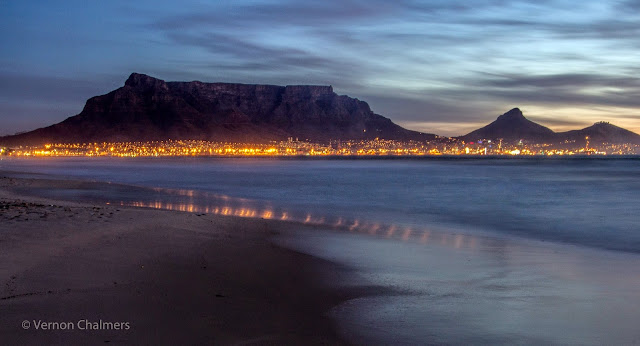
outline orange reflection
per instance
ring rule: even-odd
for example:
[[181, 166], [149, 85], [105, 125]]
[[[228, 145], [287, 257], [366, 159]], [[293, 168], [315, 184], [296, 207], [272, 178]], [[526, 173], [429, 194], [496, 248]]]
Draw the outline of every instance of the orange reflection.
[[389, 229], [386, 235], [386, 238], [388, 238], [392, 237], [396, 230], [396, 226], [395, 225], [391, 225], [389, 228]]
[[430, 232], [429, 231], [425, 231], [420, 239], [420, 242], [423, 244], [427, 244], [430, 234]]
[[410, 236], [412, 231], [411, 228], [407, 228], [404, 233], [403, 232], [402, 239], [403, 241], [407, 241], [408, 240]]
[[[130, 202], [119, 202], [122, 206], [127, 205], [135, 207], [143, 207], [190, 212], [203, 212], [219, 215], [249, 218], [276, 219], [315, 225], [323, 225], [330, 229], [354, 232], [354, 231], [371, 236], [382, 236], [386, 238], [393, 238], [400, 229], [402, 233], [396, 239], [407, 242], [412, 240], [417, 243], [424, 244], [437, 243], [457, 249], [475, 249], [482, 239], [471, 235], [459, 234], [452, 234], [444, 232], [437, 232], [414, 227], [406, 227], [393, 224], [388, 225], [377, 223], [364, 223], [357, 219], [348, 220], [342, 217], [334, 218], [328, 218], [324, 216], [315, 216], [310, 213], [296, 215], [285, 211], [276, 212], [271, 209], [257, 209], [244, 206], [237, 207], [229, 206], [202, 206], [192, 203], [173, 203], [156, 200], [147, 202], [138, 201]], [[188, 192], [181, 192], [188, 196]]]
[[464, 238], [462, 235], [459, 234], [455, 236], [454, 244], [454, 248], [459, 249], [463, 246], [462, 245]]

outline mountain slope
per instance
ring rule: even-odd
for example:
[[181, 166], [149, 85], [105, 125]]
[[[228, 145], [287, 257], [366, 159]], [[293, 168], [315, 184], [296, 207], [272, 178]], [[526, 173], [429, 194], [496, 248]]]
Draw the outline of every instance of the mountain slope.
[[484, 127], [469, 133], [458, 138], [467, 141], [474, 141], [482, 139], [488, 139], [497, 140], [501, 138], [506, 142], [513, 142], [521, 140], [532, 142], [544, 142], [553, 141], [556, 137], [554, 132], [550, 129], [529, 120], [525, 118], [520, 109], [515, 108], [500, 116], [493, 122]]
[[401, 140], [423, 140], [434, 139], [434, 135], [407, 130], [395, 124], [389, 119], [372, 112], [367, 103], [350, 97], [335, 94], [331, 86], [285, 86], [190, 82], [167, 82], [142, 74], [132, 73], [123, 86], [105, 95], [90, 98], [81, 113], [54, 125], [18, 135], [0, 138], [0, 143], [7, 145], [25, 144], [98, 142], [107, 141], [144, 141], [174, 139], [195, 139], [232, 142], [263, 142], [291, 137], [316, 141], [326, 141], [330, 139], [371, 139], [376, 137]]
[[640, 144], [640, 135], [633, 132], [605, 122], [599, 122], [589, 127], [579, 130], [575, 130], [559, 133], [557, 135], [564, 140], [573, 140], [579, 143], [585, 142], [585, 138], [589, 137], [590, 143], [607, 143], [618, 144], [625, 143]]

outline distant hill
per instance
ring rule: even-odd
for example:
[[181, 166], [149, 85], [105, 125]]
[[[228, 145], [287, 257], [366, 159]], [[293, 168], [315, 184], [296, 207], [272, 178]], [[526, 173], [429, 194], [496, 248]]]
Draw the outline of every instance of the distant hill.
[[502, 138], [504, 142], [515, 142], [522, 140], [531, 143], [558, 143], [566, 141], [574, 141], [577, 143], [584, 143], [588, 135], [590, 143], [627, 143], [640, 144], [640, 135], [630, 131], [608, 123], [601, 122], [580, 130], [574, 130], [566, 132], [555, 132], [548, 128], [531, 121], [525, 118], [520, 109], [515, 108], [500, 116], [493, 122], [486, 126], [457, 138], [467, 141], [475, 141], [483, 139], [497, 140]]
[[530, 142], [546, 142], [556, 140], [556, 135], [552, 130], [548, 128], [526, 119], [520, 109], [515, 108], [498, 117], [495, 121], [484, 127], [469, 133], [458, 138], [467, 141], [474, 141], [480, 139], [491, 139], [496, 140], [501, 138], [506, 142], [515, 142], [521, 139]]
[[589, 137], [589, 141], [592, 143], [612, 143], [616, 144], [625, 143], [640, 144], [640, 135], [620, 127], [604, 122], [599, 122], [589, 127], [579, 130], [574, 130], [557, 134], [561, 139], [574, 140], [579, 143], [584, 142], [586, 137]]
[[190, 82], [167, 82], [142, 74], [132, 73], [123, 86], [105, 95], [90, 98], [81, 113], [54, 125], [17, 135], [0, 137], [0, 143], [7, 145], [98, 142], [107, 141], [140, 141], [189, 139], [234, 142], [250, 142], [261, 143], [272, 140], [282, 140], [290, 137], [318, 142], [341, 139], [369, 139], [378, 138], [401, 140], [431, 140], [436, 136], [408, 130], [395, 124], [389, 119], [374, 113], [366, 102], [334, 93], [331, 86], [315, 86], [303, 85], [285, 86]]

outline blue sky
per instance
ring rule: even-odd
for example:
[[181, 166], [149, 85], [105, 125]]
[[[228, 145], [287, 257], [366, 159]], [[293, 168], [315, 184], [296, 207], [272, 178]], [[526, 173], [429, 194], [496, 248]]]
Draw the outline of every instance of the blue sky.
[[406, 127], [444, 135], [460, 135], [489, 122], [513, 107], [520, 107], [528, 117], [556, 130], [580, 129], [602, 119], [640, 133], [640, 0], [578, 1], [558, 0], [518, 1], [493, 0], [399, 1], [366, 0], [316, 1], [265, 0], [243, 1], [24, 1], [0, 0], [0, 134], [8, 134], [52, 124], [80, 112], [87, 98], [108, 92], [122, 85], [131, 72], [145, 73], [166, 80], [271, 84], [312, 84], [333, 85], [334, 91], [367, 101], [373, 110]]

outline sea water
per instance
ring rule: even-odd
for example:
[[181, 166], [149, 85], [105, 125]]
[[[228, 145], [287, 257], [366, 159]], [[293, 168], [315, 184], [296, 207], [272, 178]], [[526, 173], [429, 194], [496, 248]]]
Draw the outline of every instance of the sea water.
[[[358, 271], [351, 283], [391, 287], [397, 294], [356, 299], [333, 309], [332, 314], [341, 324], [344, 334], [354, 342], [474, 344], [566, 344], [639, 343], [640, 333], [636, 325], [640, 318], [640, 159], [464, 159], [319, 160], [196, 158], [164, 159], [92, 159], [0, 160], [0, 169], [49, 174], [115, 183], [111, 189], [72, 191], [77, 198], [133, 205], [240, 216], [273, 218], [325, 225], [327, 230], [276, 239], [280, 244], [351, 266]], [[54, 197], [61, 191], [49, 190], [49, 196]], [[133, 189], [116, 183], [138, 186]]]
[[179, 159], [88, 159], [0, 160], [0, 169], [35, 172], [150, 187], [198, 191], [250, 201], [257, 206], [266, 205], [300, 214], [311, 213], [314, 218], [341, 218], [372, 224], [381, 223], [406, 227], [455, 229], [464, 233], [486, 232], [640, 253], [639, 209], [640, 201], [640, 159], [511, 160], [303, 160], [183, 158]]

